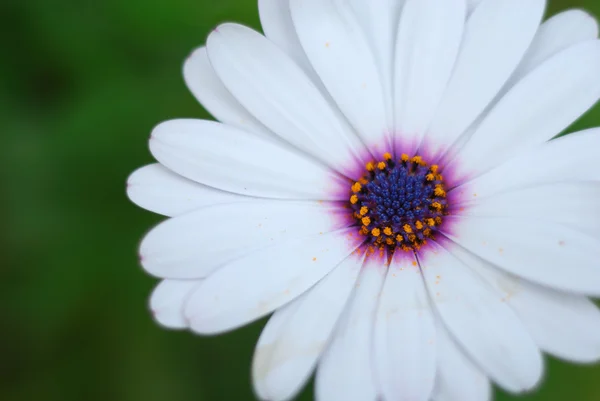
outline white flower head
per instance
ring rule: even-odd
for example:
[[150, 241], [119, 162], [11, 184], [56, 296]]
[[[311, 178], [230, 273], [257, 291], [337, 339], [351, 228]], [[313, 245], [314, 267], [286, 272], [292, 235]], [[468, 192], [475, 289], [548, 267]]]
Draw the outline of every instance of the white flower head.
[[600, 45], [596, 21], [582, 10], [566, 11], [542, 23], [545, 0], [259, 0], [264, 35], [237, 24], [222, 24], [210, 34], [206, 46], [194, 51], [184, 65], [185, 82], [204, 107], [219, 121], [175, 120], [160, 124], [151, 135], [150, 150], [159, 163], [138, 169], [128, 180], [128, 196], [138, 205], [171, 218], [152, 230], [143, 240], [140, 252], [144, 269], [163, 280], [151, 297], [151, 308], [160, 324], [208, 335], [232, 330], [274, 312], [258, 341], [252, 368], [255, 392], [262, 401], [292, 400], [315, 370], [317, 401], [485, 401], [491, 399], [491, 382], [514, 394], [534, 389], [543, 375], [543, 352], [572, 362], [587, 363], [600, 359], [600, 312], [587, 297], [600, 295], [600, 176], [597, 165], [600, 129], [593, 129], [552, 140], [600, 99]]

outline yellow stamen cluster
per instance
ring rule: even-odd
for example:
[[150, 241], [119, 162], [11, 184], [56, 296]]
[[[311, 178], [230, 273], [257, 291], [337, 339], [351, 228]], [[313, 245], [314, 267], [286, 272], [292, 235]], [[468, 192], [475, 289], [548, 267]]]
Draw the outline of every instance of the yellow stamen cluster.
[[[407, 154], [402, 154], [395, 160], [391, 153], [384, 153], [380, 161], [368, 161], [365, 166], [366, 173], [359, 179], [351, 184], [350, 205], [359, 228], [359, 233], [367, 238], [367, 244], [376, 248], [393, 252], [397, 249], [408, 251], [414, 251], [426, 244], [428, 239], [433, 237], [447, 210], [446, 198], [447, 194], [438, 164], [429, 166], [419, 154], [412, 157]], [[404, 206], [406, 200], [415, 207], [407, 211], [397, 203], [391, 210], [387, 202], [384, 211], [378, 207], [381, 196], [376, 192], [381, 190], [382, 181], [384, 187], [389, 188], [395, 185], [400, 197], [391, 199]], [[408, 178], [412, 183], [409, 192], [414, 190], [415, 184], [418, 188], [415, 195], [398, 190], [398, 182], [406, 182]], [[406, 220], [406, 212], [420, 217], [413, 220]], [[401, 176], [403, 181], [389, 181], [389, 177], [399, 180]], [[398, 217], [402, 223], [397, 225]], [[391, 216], [396, 223], [392, 223]], [[390, 196], [387, 191], [385, 196]]]

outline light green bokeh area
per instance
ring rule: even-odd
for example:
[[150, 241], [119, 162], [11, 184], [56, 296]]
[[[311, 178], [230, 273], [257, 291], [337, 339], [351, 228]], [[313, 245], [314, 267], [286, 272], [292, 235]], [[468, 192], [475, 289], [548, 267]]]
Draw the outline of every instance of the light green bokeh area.
[[[147, 149], [148, 132], [160, 121], [178, 117], [210, 117], [186, 90], [181, 74], [182, 62], [192, 49], [203, 43], [211, 28], [223, 21], [236, 21], [259, 28], [255, 0], [103, 0], [4, 0], [0, 5], [2, 58], [0, 62], [0, 281], [0, 401], [156, 401], [253, 400], [248, 372], [254, 345], [264, 321], [220, 337], [208, 338], [160, 329], [147, 311], [147, 298], [155, 282], [138, 265], [136, 250], [142, 235], [162, 218], [133, 206], [125, 197], [125, 178], [136, 168], [153, 161]], [[600, 367], [575, 366], [549, 360], [546, 382], [538, 393], [517, 399], [498, 393], [497, 400], [592, 401], [600, 400]], [[549, 1], [551, 12], [570, 7], [582, 7], [600, 15], [600, 3], [596, 0]], [[600, 125], [600, 107], [596, 107], [576, 124], [576, 129]], [[309, 387], [299, 399], [312, 400], [312, 391]]]

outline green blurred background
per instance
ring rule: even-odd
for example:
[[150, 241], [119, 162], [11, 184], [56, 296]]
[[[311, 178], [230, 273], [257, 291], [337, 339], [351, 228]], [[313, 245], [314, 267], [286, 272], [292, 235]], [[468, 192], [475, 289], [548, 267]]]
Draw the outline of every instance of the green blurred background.
[[[264, 321], [218, 338], [202, 338], [186, 332], [166, 331], [155, 324], [147, 310], [147, 297], [156, 281], [140, 270], [135, 251], [143, 234], [161, 218], [132, 205], [125, 197], [125, 178], [136, 168], [153, 161], [147, 149], [148, 133], [157, 122], [178, 117], [209, 117], [186, 90], [180, 73], [182, 62], [191, 50], [202, 43], [213, 26], [228, 19], [259, 28], [256, 0], [1, 0], [0, 5], [0, 43], [3, 55], [0, 62], [0, 301], [0, 401], [123, 401], [252, 400], [249, 367], [255, 342]], [[573, 366], [550, 360], [546, 381], [540, 391], [521, 400], [600, 401], [600, 367]], [[578, 6], [600, 15], [599, 0], [550, 0], [550, 12]], [[577, 129], [600, 125], [600, 110], [598, 106], [575, 125]], [[307, 389], [300, 399], [312, 400], [312, 389]], [[516, 399], [499, 392], [497, 400]]]

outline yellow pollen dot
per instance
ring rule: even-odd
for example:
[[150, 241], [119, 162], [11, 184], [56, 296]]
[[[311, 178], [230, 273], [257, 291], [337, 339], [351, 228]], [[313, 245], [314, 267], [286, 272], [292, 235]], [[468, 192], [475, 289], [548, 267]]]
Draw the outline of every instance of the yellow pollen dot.
[[361, 221], [364, 226], [368, 226], [371, 222], [371, 219], [368, 217], [363, 217], [361, 220]]
[[434, 174], [436, 174], [438, 172], [439, 168], [439, 166], [437, 165], [433, 165], [430, 167], [430, 171]]
[[360, 212], [359, 212], [361, 216], [365, 216], [368, 212], [368, 208], [366, 206], [362, 206], [364, 207], [361, 207]]
[[352, 195], [350, 198], [351, 205], [352, 204], [356, 204], [358, 201], [358, 196], [356, 195]]
[[418, 156], [414, 156], [411, 160], [412, 162], [417, 164], [421, 164], [423, 161], [422, 157]]
[[397, 243], [398, 242], [402, 242], [403, 240], [403, 236], [399, 234], [396, 236]]
[[403, 227], [404, 231], [409, 234], [413, 232], [412, 228], [409, 224], [405, 224]]
[[385, 160], [390, 160], [392, 159], [392, 155], [389, 153], [385, 153], [383, 156]]
[[432, 218], [428, 218], [426, 221], [427, 225], [430, 226], [435, 226], [435, 220]]
[[359, 182], [360, 183], [363, 185], [365, 185], [369, 182], [367, 178], [365, 177], [364, 177], [360, 179]]
[[442, 209], [442, 207], [441, 203], [437, 202], [433, 202], [431, 205], [434, 209], [438, 210], [438, 211]]
[[431, 230], [430, 228], [425, 228], [427, 229], [423, 230], [423, 234], [426, 236], [430, 236], [432, 231]]
[[415, 227], [419, 230], [420, 230], [424, 227], [423, 226], [422, 222], [418, 221], [415, 222]]
[[407, 162], [409, 160], [409, 156], [407, 154], [403, 154], [401, 155], [401, 159], [403, 162]]
[[436, 217], [435, 220], [436, 224], [439, 225], [442, 223], [442, 218], [440, 217]]
[[351, 188], [353, 192], [357, 193], [358, 191], [359, 193], [362, 188], [362, 186], [359, 182], [355, 182], [357, 183], [353, 184]]
[[441, 174], [437, 174], [436, 176], [436, 180], [441, 181], [443, 181], [443, 176]]
[[375, 167], [373, 162], [368, 162], [366, 165], [367, 172], [368, 171], [372, 171], [376, 168]]
[[385, 235], [390, 236], [393, 234], [392, 229], [389, 227], [385, 227], [384, 230], [383, 229]]
[[429, 174], [427, 174], [426, 177], [427, 181], [433, 181], [435, 179], [435, 175], [431, 173]]
[[383, 170], [386, 168], [386, 163], [384, 162], [379, 162], [377, 165], [378, 169]]
[[394, 244], [394, 240], [391, 238], [387, 238], [386, 240], [386, 244], [388, 245], [392, 245]]
[[434, 194], [437, 196], [443, 197], [447, 194], [446, 193], [443, 188], [439, 185], [435, 187]]
[[369, 231], [367, 227], [366, 226], [362, 226], [360, 232], [363, 236], [364, 235], [368, 234]]
[[416, 240], [416, 235], [414, 234], [409, 234], [408, 238], [410, 242], [415, 242]]
[[381, 232], [379, 228], [374, 228], [371, 232], [372, 235], [376, 237], [379, 237], [381, 233]]

